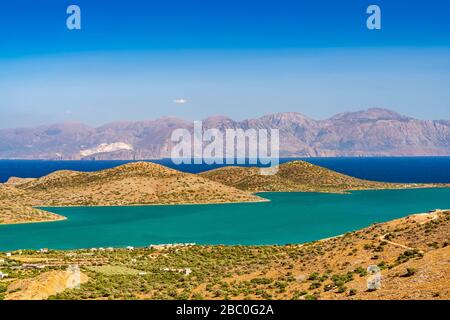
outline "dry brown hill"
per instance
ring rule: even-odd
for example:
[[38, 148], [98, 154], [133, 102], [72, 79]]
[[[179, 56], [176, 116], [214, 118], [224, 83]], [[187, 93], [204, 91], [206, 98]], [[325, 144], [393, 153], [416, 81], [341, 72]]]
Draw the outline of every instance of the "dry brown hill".
[[255, 167], [225, 167], [205, 172], [200, 174], [201, 176], [217, 182], [243, 190], [254, 192], [273, 191], [281, 192], [300, 191], [341, 192], [351, 190], [374, 189], [382, 189], [416, 187], [420, 185], [397, 184], [369, 181], [355, 178], [303, 161], [293, 161], [282, 164], [278, 166], [278, 172], [274, 175], [261, 175], [260, 169]]
[[14, 203], [11, 201], [0, 200], [0, 224], [11, 224], [24, 223], [39, 222], [50, 221], [63, 220], [64, 217], [48, 212], [27, 206], [22, 205]]
[[88, 278], [85, 274], [81, 273], [77, 276], [68, 271], [54, 270], [42, 274], [33, 279], [25, 279], [14, 282], [9, 289], [13, 292], [8, 295], [8, 300], [41, 300], [46, 299], [50, 296], [62, 292], [67, 289], [73, 288], [73, 282], [82, 284], [87, 282]]
[[21, 184], [22, 184], [35, 180], [35, 178], [26, 178], [14, 177], [10, 177], [4, 184], [4, 185], [11, 186], [17, 186]]
[[18, 200], [26, 194], [21, 190], [9, 185], [5, 185], [0, 184], [0, 224], [12, 224], [26, 222], [36, 222], [57, 220], [64, 219], [61, 216], [40, 210], [24, 205]]
[[[31, 211], [31, 207], [40, 206], [88, 206], [174, 204], [213, 203], [265, 201], [263, 199], [233, 187], [225, 186], [197, 175], [177, 171], [157, 164], [145, 162], [140, 162], [123, 165], [115, 168], [94, 172], [58, 171], [38, 179], [24, 180], [17, 180], [12, 183], [1, 185], [0, 192], [0, 201], [8, 201], [15, 204], [14, 212], [21, 211], [18, 206], [29, 207], [27, 216], [35, 210]], [[6, 213], [2, 213], [0, 219], [6, 220]]]

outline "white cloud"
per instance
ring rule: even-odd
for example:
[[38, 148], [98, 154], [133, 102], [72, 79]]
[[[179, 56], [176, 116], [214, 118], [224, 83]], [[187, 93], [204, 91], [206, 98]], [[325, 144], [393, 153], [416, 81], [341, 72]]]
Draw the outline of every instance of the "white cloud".
[[177, 99], [173, 100], [173, 103], [178, 104], [186, 104], [187, 102], [187, 100], [185, 99]]

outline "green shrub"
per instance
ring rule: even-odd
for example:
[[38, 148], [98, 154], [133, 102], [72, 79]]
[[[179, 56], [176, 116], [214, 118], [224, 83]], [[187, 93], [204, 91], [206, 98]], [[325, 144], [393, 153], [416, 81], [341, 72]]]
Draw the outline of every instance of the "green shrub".
[[344, 293], [346, 291], [346, 287], [343, 285], [339, 286], [338, 287], [338, 288], [337, 292], [340, 293]]
[[405, 251], [397, 257], [397, 263], [401, 264], [415, 257], [420, 257], [422, 256], [417, 249], [413, 249], [415, 250], [407, 250]]
[[273, 282], [273, 280], [268, 278], [263, 277], [259, 278], [254, 278], [249, 281], [253, 284], [258, 284], [265, 285], [269, 284]]
[[363, 268], [360, 266], [358, 267], [353, 271], [358, 274], [362, 277], [366, 276], [367, 274], [367, 270]]
[[317, 281], [315, 281], [310, 285], [309, 289], [311, 290], [319, 288], [321, 285], [321, 283]]
[[315, 272], [311, 274], [310, 274], [308, 278], [308, 280], [313, 280], [313, 281], [318, 279], [319, 277], [319, 273]]
[[301, 297], [307, 295], [307, 292], [305, 291], [297, 291], [293, 294], [292, 299], [293, 300], [297, 300]]

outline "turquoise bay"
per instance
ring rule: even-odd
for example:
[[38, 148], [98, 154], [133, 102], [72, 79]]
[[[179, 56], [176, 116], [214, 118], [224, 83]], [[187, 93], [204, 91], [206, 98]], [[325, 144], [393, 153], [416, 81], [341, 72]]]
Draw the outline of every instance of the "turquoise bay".
[[68, 220], [55, 222], [0, 226], [0, 251], [20, 249], [36, 249], [46, 247], [53, 249], [68, 249], [102, 247], [146, 246], [150, 244], [184, 242], [194, 242], [200, 244], [255, 245], [301, 243], [338, 235], [349, 231], [356, 230], [377, 222], [381, 222], [438, 208], [450, 208], [450, 188], [434, 189], [385, 190], [373, 191], [356, 191], [349, 194], [295, 193], [265, 193], [260, 195], [271, 200], [271, 202], [210, 205], [137, 206], [129, 207], [84, 207], [46, 208], [46, 210], [66, 216]]

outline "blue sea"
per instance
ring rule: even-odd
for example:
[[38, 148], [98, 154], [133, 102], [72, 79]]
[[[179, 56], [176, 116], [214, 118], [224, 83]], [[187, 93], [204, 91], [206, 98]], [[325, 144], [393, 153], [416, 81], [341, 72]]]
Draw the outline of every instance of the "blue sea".
[[[56, 249], [68, 249], [107, 246], [123, 247], [128, 245], [143, 246], [154, 243], [193, 242], [203, 244], [275, 244], [298, 243], [329, 237], [365, 227], [373, 223], [385, 221], [411, 214], [439, 208], [450, 208], [450, 188], [436, 189], [422, 189], [355, 191], [349, 194], [291, 193], [265, 193], [260, 195], [271, 202], [204, 205], [149, 206], [119, 207], [87, 207], [43, 208], [67, 217], [65, 221], [16, 225], [0, 225], [0, 251], [19, 249], [34, 249], [45, 247]], [[309, 158], [305, 160], [330, 169], [364, 179], [395, 182], [450, 182], [450, 157], [420, 157], [414, 158]], [[128, 161], [34, 161], [2, 160], [0, 164], [0, 181], [6, 181], [10, 176], [27, 177], [39, 177], [54, 171], [64, 169], [86, 171], [94, 171], [122, 165]], [[153, 161], [186, 172], [199, 172], [213, 168], [206, 165], [174, 165], [169, 159]], [[285, 162], [293, 159], [281, 159]]]
[[47, 208], [43, 209], [66, 216], [67, 220], [54, 222], [11, 225], [0, 225], [0, 251], [46, 248], [57, 249], [70, 249], [113, 246], [118, 247], [134, 246], [141, 247], [151, 244], [174, 243], [220, 244], [231, 245], [255, 245], [301, 243], [325, 238], [360, 229], [375, 223], [387, 221], [414, 213], [419, 213], [438, 208], [450, 208], [450, 187], [436, 189], [416, 189], [355, 191], [349, 194], [305, 193], [264, 193], [260, 195], [271, 202], [199, 205], [173, 205], [106, 207], [81, 207]]
[[[342, 173], [359, 178], [378, 181], [408, 183], [450, 183], [450, 157], [361, 157], [357, 158], [298, 158], [280, 159], [280, 163], [291, 161], [296, 159], [308, 161], [314, 164]], [[34, 178], [43, 176], [58, 170], [71, 170], [91, 172], [114, 167], [132, 161], [57, 161], [35, 160], [0, 160], [0, 183], [5, 181], [12, 176], [25, 178], [30, 177]], [[176, 165], [170, 159], [150, 160], [152, 161], [178, 170], [192, 173], [196, 173], [220, 167], [222, 165], [190, 164]]]

